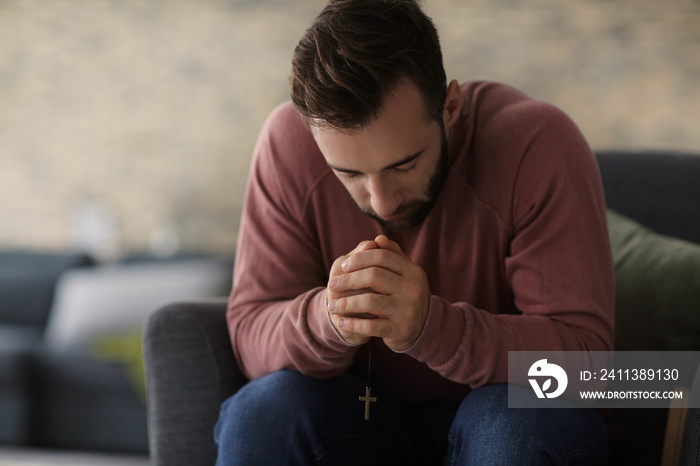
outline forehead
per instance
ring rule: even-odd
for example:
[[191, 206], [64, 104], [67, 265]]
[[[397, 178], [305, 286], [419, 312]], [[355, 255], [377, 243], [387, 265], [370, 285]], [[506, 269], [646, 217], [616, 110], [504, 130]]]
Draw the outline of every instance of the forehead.
[[399, 87], [388, 96], [379, 115], [368, 126], [354, 130], [339, 130], [331, 128], [319, 127], [312, 128], [313, 135], [327, 162], [334, 166], [365, 173], [376, 171], [408, 156], [425, 149], [434, 137], [439, 134], [439, 126], [437, 122], [428, 118], [424, 100], [415, 86], [411, 84], [406, 84]]

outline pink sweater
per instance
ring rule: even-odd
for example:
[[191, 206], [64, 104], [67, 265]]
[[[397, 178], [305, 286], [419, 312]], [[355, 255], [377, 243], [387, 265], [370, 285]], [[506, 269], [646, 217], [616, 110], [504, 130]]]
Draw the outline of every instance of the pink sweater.
[[[408, 400], [460, 399], [473, 387], [506, 381], [508, 350], [612, 350], [613, 340], [614, 279], [601, 181], [594, 156], [577, 127], [559, 109], [531, 99], [507, 86], [484, 81], [463, 84], [464, 107], [449, 145], [451, 169], [435, 206], [423, 224], [409, 231], [391, 235], [411, 260], [423, 267], [428, 277], [432, 298], [424, 330], [413, 346], [403, 353], [394, 353], [379, 340], [373, 343], [372, 377]], [[330, 169], [292, 106], [287, 102], [274, 111], [263, 128], [254, 155], [239, 236], [234, 281], [227, 317], [234, 351], [242, 372], [252, 379], [285, 368], [323, 379], [351, 369], [364, 370], [366, 348], [347, 345], [332, 327], [326, 309], [326, 286], [332, 261], [353, 249], [359, 242], [383, 233], [378, 224], [361, 213]]]

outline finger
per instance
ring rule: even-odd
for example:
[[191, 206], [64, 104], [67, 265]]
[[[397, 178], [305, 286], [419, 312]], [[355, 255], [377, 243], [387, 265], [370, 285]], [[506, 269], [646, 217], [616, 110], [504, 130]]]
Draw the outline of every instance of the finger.
[[344, 294], [356, 290], [370, 290], [377, 293], [384, 294], [392, 294], [396, 290], [398, 281], [401, 277], [392, 271], [379, 267], [369, 267], [338, 275], [329, 281], [329, 290], [334, 294]]
[[378, 247], [382, 249], [386, 249], [401, 255], [404, 255], [399, 245], [395, 242], [390, 240], [387, 236], [383, 235], [379, 235], [374, 240]]
[[329, 290], [328, 297], [329, 301], [335, 300], [346, 297], [360, 294], [369, 293], [374, 293], [374, 291], [369, 288], [359, 289], [358, 290], [336, 291], [331, 287], [329, 285]]
[[379, 247], [376, 241], [366, 240], [358, 244], [355, 249], [348, 254], [348, 256], [355, 253], [362, 251], [364, 251], [374, 249], [378, 249]]
[[381, 337], [386, 331], [387, 322], [383, 319], [372, 319], [344, 316], [337, 319], [337, 327], [344, 333], [349, 333], [355, 335], [362, 335], [368, 337], [376, 336], [377, 337]]
[[364, 318], [352, 315], [343, 315], [337, 316], [335, 324], [341, 334], [356, 341], [365, 337], [377, 337], [382, 338], [388, 347], [396, 351], [403, 351], [409, 348], [420, 334], [407, 337], [401, 337], [403, 330], [389, 319], [383, 318]]
[[343, 271], [347, 273], [366, 268], [375, 267], [383, 268], [390, 271], [403, 276], [407, 273], [405, 270], [413, 264], [406, 257], [388, 249], [374, 249], [356, 253], [349, 256], [342, 262], [341, 267]]
[[[346, 331], [341, 328], [338, 324], [339, 317], [331, 316], [332, 321], [334, 326], [340, 335], [346, 343], [354, 345], [360, 345], [366, 343], [370, 337], [368, 336]], [[341, 317], [340, 319], [345, 319]]]
[[386, 317], [389, 312], [390, 300], [388, 296], [375, 293], [366, 293], [364, 294], [351, 296], [337, 299], [329, 302], [328, 310], [335, 316], [357, 317], [361, 316], [365, 318], [369, 318]]
[[375, 241], [367, 240], [361, 242], [351, 251], [347, 254], [339, 257], [335, 260], [331, 267], [329, 275], [331, 277], [339, 273], [342, 273], [342, 265], [347, 258], [354, 254], [358, 252], [363, 251], [374, 249], [378, 249], [378, 246]]
[[330, 270], [329, 275], [329, 282], [333, 277], [343, 273], [342, 266], [342, 264], [346, 261], [349, 256], [350, 255], [344, 255], [346, 256], [341, 256], [336, 259], [333, 263]]

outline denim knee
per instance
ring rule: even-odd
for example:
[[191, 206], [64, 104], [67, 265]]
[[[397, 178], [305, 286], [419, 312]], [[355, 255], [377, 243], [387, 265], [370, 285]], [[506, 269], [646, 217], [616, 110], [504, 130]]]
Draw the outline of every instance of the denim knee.
[[278, 412], [278, 417], [283, 417], [288, 399], [288, 391], [294, 383], [288, 379], [293, 379], [299, 374], [289, 371], [283, 371], [268, 375], [262, 378], [252, 381], [245, 385], [241, 389], [222, 404], [220, 415], [222, 422], [228, 419], [237, 420], [236, 425], [243, 426], [243, 425], [260, 424], [268, 425], [268, 420]]
[[373, 406], [371, 421], [364, 420], [364, 407], [358, 397], [364, 393], [366, 378], [350, 373], [326, 380], [319, 380], [291, 371], [281, 371], [252, 381], [223, 403], [215, 434], [219, 455], [216, 465], [301, 465], [320, 464], [349, 465], [424, 464], [441, 460], [444, 453], [446, 434], [454, 413], [454, 406], [441, 406], [431, 409], [407, 405], [389, 394], [378, 389], [379, 406]]
[[483, 386], [473, 391], [461, 404], [450, 431], [450, 458], [454, 464], [604, 464], [607, 457], [607, 431], [602, 421], [594, 410], [583, 408], [554, 408], [550, 409], [508, 408], [508, 386], [504, 384]]
[[[308, 412], [306, 398], [313, 396], [312, 392], [304, 388], [307, 381], [303, 375], [293, 371], [280, 371], [252, 381], [247, 384], [222, 404], [218, 423], [215, 428], [214, 435], [219, 453], [217, 465], [232, 464], [266, 464], [267, 459], [293, 456], [313, 452], [314, 446], [308, 444], [308, 437], [297, 434], [305, 422], [304, 413]], [[312, 459], [306, 458], [299, 461], [308, 464]]]

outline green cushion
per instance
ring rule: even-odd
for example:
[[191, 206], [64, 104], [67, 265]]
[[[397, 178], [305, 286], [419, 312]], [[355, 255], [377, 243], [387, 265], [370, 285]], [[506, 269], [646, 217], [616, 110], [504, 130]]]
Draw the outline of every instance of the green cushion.
[[608, 209], [608, 223], [616, 277], [616, 350], [695, 351], [700, 349], [700, 245], [655, 233], [636, 222]]
[[92, 348], [96, 356], [103, 361], [117, 363], [122, 365], [126, 371], [139, 397], [144, 401], [146, 400], [146, 390], [145, 371], [143, 359], [143, 332], [141, 328], [137, 328], [132, 331], [123, 333], [99, 336], [93, 341]]

